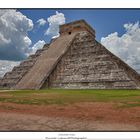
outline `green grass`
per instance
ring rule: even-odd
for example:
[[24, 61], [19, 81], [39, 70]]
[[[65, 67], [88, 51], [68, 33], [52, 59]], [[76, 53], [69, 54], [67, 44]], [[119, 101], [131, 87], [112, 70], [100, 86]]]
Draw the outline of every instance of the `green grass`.
[[12, 91], [5, 91], [1, 90], [0, 93], [0, 102], [7, 102], [21, 104], [34, 104], [39, 105], [43, 104], [47, 105], [52, 104], [64, 105], [71, 104], [79, 102], [107, 102], [122, 103], [122, 106], [119, 107], [129, 107], [140, 106], [140, 90], [85, 90], [87, 89], [82, 90], [78, 90], [52, 89], [47, 89], [45, 90], [22, 90], [16, 91], [18, 90]]

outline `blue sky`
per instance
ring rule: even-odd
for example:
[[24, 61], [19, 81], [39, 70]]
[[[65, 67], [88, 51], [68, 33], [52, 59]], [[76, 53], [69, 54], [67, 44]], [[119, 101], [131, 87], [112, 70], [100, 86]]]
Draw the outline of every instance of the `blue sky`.
[[[77, 10], [70, 9], [72, 10], [66, 10], [56, 9], [50, 10], [52, 9], [34, 9], [30, 10], [18, 10], [21, 12], [29, 18], [32, 19], [36, 27], [36, 24], [35, 24], [38, 19], [43, 18], [47, 20], [48, 17], [55, 14], [55, 11], [58, 11], [64, 14], [66, 19], [66, 21], [67, 23], [75, 20], [83, 19], [87, 21], [96, 31], [96, 38], [99, 42], [102, 36], [103, 37], [104, 37], [111, 33], [116, 31], [121, 35], [125, 32], [123, 27], [122, 25], [126, 23], [133, 23], [139, 21], [140, 17], [140, 10], [119, 10], [121, 9], [115, 10], [109, 10], [94, 9], [84, 10], [86, 9], [81, 10], [75, 9]], [[33, 31], [29, 32], [29, 36], [31, 37], [33, 42], [35, 42], [40, 39], [45, 39], [43, 40], [47, 41], [51, 38], [48, 36], [43, 36], [44, 30], [48, 28], [48, 24], [45, 25], [45, 26], [33, 32], [35, 29]]]
[[95, 29], [96, 33], [96, 39], [100, 42], [109, 50], [137, 71], [140, 72], [140, 22], [139, 24], [140, 18], [140, 9], [16, 9], [18, 10], [10, 9], [0, 9], [0, 76], [6, 72], [10, 70], [21, 61], [25, 59], [30, 55], [35, 53], [37, 49], [41, 49], [44, 44], [49, 42], [53, 36], [54, 37], [59, 36], [59, 25], [80, 19], [84, 19], [91, 27]]

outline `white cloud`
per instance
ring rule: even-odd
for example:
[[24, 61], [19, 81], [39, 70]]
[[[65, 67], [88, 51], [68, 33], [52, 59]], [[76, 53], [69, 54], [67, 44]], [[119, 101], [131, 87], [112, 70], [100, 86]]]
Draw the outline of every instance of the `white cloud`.
[[37, 21], [38, 25], [40, 26], [44, 26], [46, 24], [46, 20], [42, 18], [38, 20]]
[[3, 77], [6, 72], [11, 71], [14, 66], [19, 65], [20, 62], [18, 61], [12, 61], [4, 60], [0, 60], [0, 77]]
[[49, 28], [46, 30], [45, 35], [49, 35], [53, 37], [53, 38], [57, 36], [59, 36], [59, 25], [65, 24], [65, 17], [63, 13], [60, 13], [56, 11], [56, 14], [49, 17], [48, 18], [47, 20], [49, 24]]
[[31, 20], [24, 15], [22, 13], [15, 10], [9, 10], [1, 9], [0, 12], [0, 59], [7, 60], [17, 60], [24, 59], [28, 53], [28, 48], [31, 44], [32, 42], [28, 36], [28, 31], [32, 30], [33, 26], [33, 24], [32, 20]]
[[39, 41], [35, 43], [31, 49], [29, 54], [34, 54], [38, 49], [42, 49], [45, 44], [45, 41], [43, 40], [39, 40]]
[[137, 22], [133, 24], [133, 23], [124, 24], [125, 33], [121, 36], [119, 36], [117, 32], [112, 33], [105, 37], [102, 37], [101, 39], [101, 43], [108, 49], [113, 53], [119, 57], [132, 67], [137, 71], [140, 72], [140, 27], [139, 22]]
[[[18, 65], [20, 61], [16, 61], [16, 60], [20, 60], [25, 58], [31, 54], [35, 53], [37, 49], [41, 49], [44, 46], [45, 42], [44, 40], [40, 40], [32, 46], [31, 47], [32, 42], [28, 36], [28, 31], [32, 30], [33, 26], [33, 24], [32, 20], [31, 20], [21, 13], [15, 10], [6, 10], [2, 9], [1, 11], [0, 9], [0, 76], [2, 76], [7, 72], [11, 70], [14, 66]], [[41, 21], [40, 19], [40, 23], [41, 25], [43, 24], [43, 20]]]

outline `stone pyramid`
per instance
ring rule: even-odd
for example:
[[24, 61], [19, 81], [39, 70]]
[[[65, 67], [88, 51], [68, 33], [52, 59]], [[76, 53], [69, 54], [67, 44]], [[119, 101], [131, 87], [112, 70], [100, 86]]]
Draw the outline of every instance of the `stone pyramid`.
[[134, 70], [120, 59], [113, 54], [109, 51], [101, 44], [95, 40], [95, 30], [90, 27], [84, 20], [80, 20], [65, 24], [60, 26], [60, 36], [44, 46], [43, 49], [37, 51], [36, 54], [30, 56], [18, 66], [14, 67], [12, 71], [5, 74], [3, 78], [0, 81], [1, 87], [16, 89], [30, 89], [53, 88], [57, 88], [80, 89], [140, 89], [140, 75]]

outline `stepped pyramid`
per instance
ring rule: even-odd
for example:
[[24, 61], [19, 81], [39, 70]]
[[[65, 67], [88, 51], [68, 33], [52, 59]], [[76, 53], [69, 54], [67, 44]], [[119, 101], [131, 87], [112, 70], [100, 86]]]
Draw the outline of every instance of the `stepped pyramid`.
[[109, 51], [101, 44], [95, 40], [95, 30], [90, 27], [84, 20], [80, 20], [65, 24], [60, 26], [60, 35], [57, 39], [52, 40], [50, 44], [46, 44], [42, 49], [37, 51], [36, 54], [29, 56], [29, 58], [21, 63], [19, 66], [14, 67], [12, 71], [5, 74], [3, 78], [0, 81], [0, 86], [15, 89], [30, 89], [53, 88], [58, 88], [81, 89], [140, 89], [140, 75], [134, 70], [120, 59], [113, 54]]

